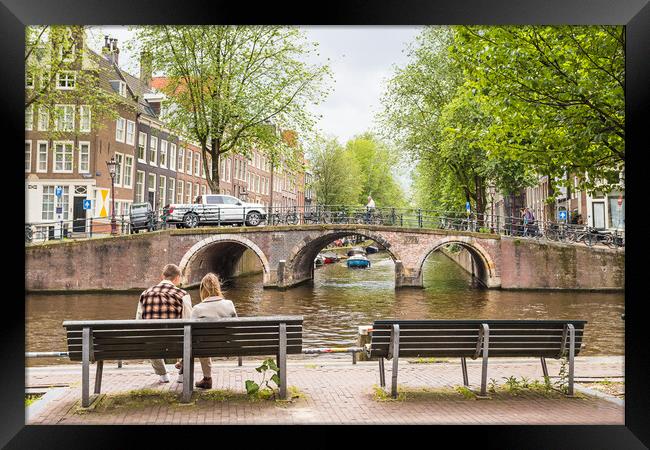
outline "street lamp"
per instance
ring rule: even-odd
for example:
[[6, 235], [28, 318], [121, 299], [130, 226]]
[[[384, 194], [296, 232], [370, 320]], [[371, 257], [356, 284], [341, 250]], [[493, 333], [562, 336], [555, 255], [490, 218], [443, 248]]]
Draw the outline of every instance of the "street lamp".
[[110, 161], [106, 161], [111, 179], [111, 204], [112, 202], [111, 209], [111, 235], [117, 235], [117, 229], [115, 216], [114, 183], [116, 173], [116, 169], [117, 163], [113, 155]]

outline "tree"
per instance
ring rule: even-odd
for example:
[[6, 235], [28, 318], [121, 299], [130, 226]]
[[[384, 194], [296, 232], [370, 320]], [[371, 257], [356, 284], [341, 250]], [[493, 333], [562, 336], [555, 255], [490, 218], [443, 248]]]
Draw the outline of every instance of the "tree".
[[326, 205], [358, 205], [362, 187], [360, 181], [361, 171], [355, 159], [350, 156], [335, 138], [317, 138], [310, 148], [309, 154], [313, 173], [313, 181], [312, 186], [319, 204]]
[[[253, 146], [269, 152], [272, 160], [277, 161], [284, 143], [276, 125], [303, 134], [311, 129], [313, 121], [306, 108], [309, 103], [318, 103], [323, 100], [327, 92], [324, 81], [329, 74], [328, 65], [308, 65], [305, 60], [316, 48], [317, 44], [305, 42], [304, 34], [297, 27], [267, 26], [163, 26], [139, 27], [137, 34], [138, 46], [150, 55], [152, 70], [163, 72], [169, 81], [162, 91], [167, 95], [167, 119], [171, 127], [197, 140], [202, 148], [203, 162], [209, 185], [214, 192], [219, 188], [219, 157], [233, 151], [248, 156]], [[208, 154], [212, 161], [212, 170], [208, 165]]]
[[625, 158], [624, 146], [625, 32], [621, 26], [507, 26], [503, 27], [460, 27], [452, 51], [453, 58], [464, 66], [466, 78], [482, 99], [494, 121], [484, 140], [498, 153], [527, 164], [561, 183], [566, 183], [565, 173], [580, 174], [580, 188], [608, 190], [618, 185]]
[[[55, 123], [60, 117], [61, 111], [55, 105], [73, 103], [89, 107], [92, 119], [91, 128], [96, 131], [105, 123], [106, 119], [115, 119], [118, 114], [116, 110], [119, 104], [125, 103], [116, 93], [100, 88], [100, 77], [109, 70], [107, 64], [100, 64], [99, 56], [89, 51], [86, 46], [86, 26], [47, 26], [26, 26], [25, 69], [26, 77], [25, 110], [31, 110], [33, 114], [42, 113], [48, 115], [48, 122]], [[46, 134], [52, 138], [60, 137], [62, 132], [57, 130], [55, 126], [48, 126]], [[69, 77], [67, 89], [61, 89], [58, 85], [61, 76]]]
[[357, 182], [361, 187], [359, 196], [354, 203], [366, 204], [368, 194], [372, 196], [378, 206], [391, 207], [401, 207], [405, 204], [404, 194], [393, 174], [393, 170], [398, 161], [396, 155], [390, 151], [386, 144], [370, 133], [364, 133], [348, 141], [346, 145], [346, 154], [358, 164], [360, 171], [360, 175]]

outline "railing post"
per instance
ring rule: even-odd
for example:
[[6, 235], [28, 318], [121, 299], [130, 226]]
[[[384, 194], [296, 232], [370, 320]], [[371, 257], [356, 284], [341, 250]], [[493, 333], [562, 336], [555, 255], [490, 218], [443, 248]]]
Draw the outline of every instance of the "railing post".
[[221, 213], [221, 208], [217, 208], [217, 226], [221, 226], [221, 216], [220, 211]]
[[93, 228], [93, 219], [94, 218], [90, 217], [89, 222], [90, 223], [89, 228], [89, 237], [92, 238]]
[[419, 207], [417, 211], [418, 215], [418, 224], [419, 228], [422, 228], [422, 213], [420, 208]]
[[64, 236], [63, 227], [63, 222], [61, 219], [60, 224], [60, 240], [63, 240]]

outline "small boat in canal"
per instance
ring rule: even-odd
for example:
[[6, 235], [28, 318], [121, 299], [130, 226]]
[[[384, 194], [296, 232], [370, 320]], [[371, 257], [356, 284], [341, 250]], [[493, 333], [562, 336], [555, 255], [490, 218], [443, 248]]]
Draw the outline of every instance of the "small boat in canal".
[[347, 252], [347, 255], [350, 257], [357, 255], [361, 255], [365, 256], [366, 255], [366, 251], [363, 248], [359, 247], [355, 247], [353, 248]]
[[324, 264], [330, 264], [335, 263], [339, 261], [339, 258], [337, 254], [333, 253], [329, 253], [327, 254], [323, 254]]
[[346, 262], [348, 268], [370, 268], [371, 264], [369, 259], [365, 255], [361, 254], [356, 254], [349, 257]]
[[377, 246], [370, 245], [365, 248], [367, 254], [371, 254], [378, 253], [379, 249]]
[[318, 254], [315, 259], [314, 261], [314, 265], [316, 266], [320, 266], [324, 265], [324, 257], [320, 254]]

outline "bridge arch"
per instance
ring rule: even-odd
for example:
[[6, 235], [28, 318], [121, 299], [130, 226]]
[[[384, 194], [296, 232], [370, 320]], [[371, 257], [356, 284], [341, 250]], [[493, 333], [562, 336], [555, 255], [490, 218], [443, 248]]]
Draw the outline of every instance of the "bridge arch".
[[264, 285], [270, 278], [271, 266], [266, 255], [255, 242], [239, 234], [215, 234], [196, 243], [183, 255], [179, 264], [184, 285], [193, 285], [200, 282], [201, 278], [208, 272], [212, 271], [218, 273], [222, 279], [228, 277], [246, 249], [252, 250], [259, 259], [262, 267]]
[[433, 246], [422, 253], [415, 266], [418, 271], [418, 277], [422, 282], [422, 276], [423, 266], [427, 258], [434, 252], [447, 245], [453, 244], [457, 244], [467, 250], [471, 257], [473, 262], [473, 276], [481, 282], [486, 288], [496, 288], [501, 286], [500, 277], [497, 275], [495, 262], [488, 251], [471, 237], [461, 236], [448, 236], [436, 241]]
[[394, 263], [400, 261], [400, 257], [385, 236], [378, 232], [364, 228], [354, 229], [346, 228], [329, 230], [311, 239], [303, 239], [292, 248], [286, 258], [285, 275], [280, 275], [285, 285], [292, 285], [313, 279], [314, 271], [314, 260], [320, 251], [333, 241], [339, 239], [349, 236], [358, 235], [375, 242], [385, 249], [390, 256]]

